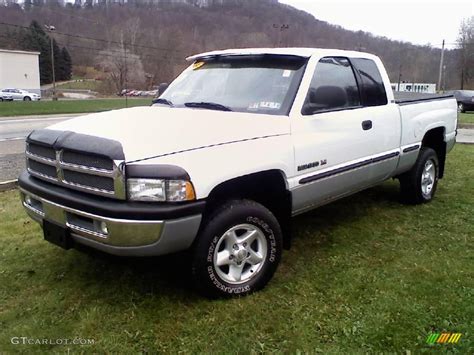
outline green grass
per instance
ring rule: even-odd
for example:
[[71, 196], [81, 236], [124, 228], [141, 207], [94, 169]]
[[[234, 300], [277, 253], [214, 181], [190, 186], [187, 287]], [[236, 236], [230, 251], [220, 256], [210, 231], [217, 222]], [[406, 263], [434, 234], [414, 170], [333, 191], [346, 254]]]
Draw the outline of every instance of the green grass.
[[[473, 353], [474, 307], [473, 253], [474, 217], [474, 146], [457, 146], [448, 159], [445, 179], [440, 182], [436, 198], [432, 203], [420, 206], [403, 206], [398, 201], [398, 184], [392, 181], [296, 218], [292, 250], [284, 252], [282, 263], [273, 280], [263, 291], [241, 299], [211, 301], [200, 297], [191, 289], [184, 256], [141, 260], [116, 258], [82, 253], [74, 250], [66, 252], [42, 240], [40, 228], [26, 217], [20, 206], [17, 191], [0, 194], [0, 351], [47, 352], [135, 352], [268, 352], [375, 353]], [[11, 338], [17, 336], [52, 339], [89, 338], [96, 340], [94, 345], [11, 345]], [[459, 332], [463, 334], [458, 345], [426, 345], [426, 338], [431, 331]]]
[[71, 82], [59, 85], [56, 87], [60, 90], [65, 89], [84, 90], [88, 90], [97, 91], [101, 83], [100, 81], [92, 80], [83, 80], [81, 81]]
[[[83, 100], [67, 100], [51, 101], [29, 102], [0, 102], [0, 116], [42, 115], [52, 114], [80, 113], [106, 111], [114, 109], [125, 108], [125, 99], [121, 98], [119, 99], [105, 99]], [[146, 106], [151, 104], [151, 99], [128, 99], [128, 107], [139, 106]]]
[[459, 122], [462, 123], [467, 123], [474, 124], [474, 112], [466, 112], [468, 113], [463, 113], [459, 114]]

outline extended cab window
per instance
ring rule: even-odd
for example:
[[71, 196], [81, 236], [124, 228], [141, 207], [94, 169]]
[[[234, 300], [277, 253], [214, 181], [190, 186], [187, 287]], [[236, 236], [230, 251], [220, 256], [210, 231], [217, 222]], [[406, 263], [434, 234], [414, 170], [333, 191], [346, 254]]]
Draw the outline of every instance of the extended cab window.
[[353, 58], [351, 61], [360, 78], [361, 92], [362, 101], [364, 106], [378, 106], [387, 104], [387, 96], [383, 80], [377, 66], [373, 60], [361, 58]]
[[287, 115], [294, 100], [307, 62], [306, 58], [282, 55], [236, 55], [234, 56], [216, 56], [200, 59], [178, 77], [169, 87], [156, 103], [161, 104], [166, 104], [172, 107], [184, 107], [255, 113], [275, 115]]
[[303, 115], [311, 115], [315, 113], [360, 106], [360, 96], [354, 72], [348, 59], [339, 57], [325, 57], [320, 60], [316, 67], [314, 75], [302, 111]]

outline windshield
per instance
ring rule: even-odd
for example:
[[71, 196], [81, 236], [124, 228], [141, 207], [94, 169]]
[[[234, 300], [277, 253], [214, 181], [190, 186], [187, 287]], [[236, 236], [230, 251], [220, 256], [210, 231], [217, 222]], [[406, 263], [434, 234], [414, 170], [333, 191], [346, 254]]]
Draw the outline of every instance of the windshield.
[[187, 69], [174, 81], [160, 98], [156, 101], [158, 105], [166, 105], [174, 107], [182, 107], [268, 114], [277, 115], [287, 115], [293, 102], [304, 71], [307, 59], [293, 56], [255, 55], [253, 56], [217, 56], [196, 61], [192, 66]]

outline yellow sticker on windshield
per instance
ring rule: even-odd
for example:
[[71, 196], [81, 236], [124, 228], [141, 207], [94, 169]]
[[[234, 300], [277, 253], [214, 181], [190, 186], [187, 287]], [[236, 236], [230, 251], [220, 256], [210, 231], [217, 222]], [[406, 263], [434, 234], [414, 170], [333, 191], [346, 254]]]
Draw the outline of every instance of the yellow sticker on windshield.
[[203, 61], [199, 62], [195, 62], [193, 65], [193, 70], [196, 70], [202, 67], [203, 65], [204, 67], [205, 62], [201, 62]]

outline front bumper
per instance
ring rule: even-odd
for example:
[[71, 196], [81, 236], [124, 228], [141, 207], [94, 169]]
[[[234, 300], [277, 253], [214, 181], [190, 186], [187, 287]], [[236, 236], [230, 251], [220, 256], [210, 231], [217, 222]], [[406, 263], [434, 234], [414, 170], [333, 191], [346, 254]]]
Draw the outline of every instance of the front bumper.
[[151, 256], [162, 255], [188, 249], [196, 237], [200, 225], [204, 202], [201, 201], [185, 205], [160, 205], [110, 200], [73, 191], [46, 183], [31, 176], [25, 172], [19, 178], [22, 204], [30, 217], [42, 225], [44, 220], [51, 222], [68, 230], [74, 243], [82, 244], [111, 254], [125, 256]]

